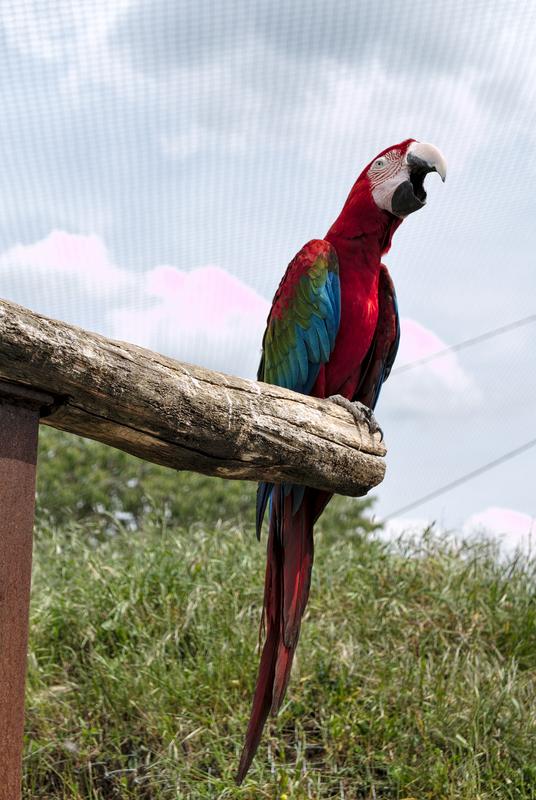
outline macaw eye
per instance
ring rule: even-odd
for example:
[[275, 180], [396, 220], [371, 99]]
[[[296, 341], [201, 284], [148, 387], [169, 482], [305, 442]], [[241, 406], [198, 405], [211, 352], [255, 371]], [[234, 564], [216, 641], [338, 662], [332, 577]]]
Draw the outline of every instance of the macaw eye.
[[386, 166], [387, 160], [386, 158], [382, 157], [377, 159], [376, 159], [373, 164], [373, 168], [374, 170], [381, 169]]

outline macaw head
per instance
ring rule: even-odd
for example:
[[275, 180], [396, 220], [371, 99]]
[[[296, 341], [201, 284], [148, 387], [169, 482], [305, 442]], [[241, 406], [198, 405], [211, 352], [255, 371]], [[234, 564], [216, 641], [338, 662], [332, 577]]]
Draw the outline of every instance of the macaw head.
[[382, 254], [389, 249], [393, 234], [404, 218], [425, 205], [427, 196], [424, 187], [424, 179], [429, 172], [437, 172], [444, 182], [446, 175], [446, 162], [442, 154], [434, 145], [408, 139], [382, 151], [365, 167], [354, 184], [340, 214], [326, 234], [326, 238], [331, 241], [338, 240], [338, 247], [343, 247], [352, 242], [356, 242], [363, 235], [372, 235], [380, 241]]
[[409, 139], [385, 150], [375, 157], [360, 175], [358, 182], [364, 181], [368, 184], [373, 201], [378, 208], [400, 218], [404, 218], [425, 205], [427, 196], [424, 186], [424, 179], [429, 172], [437, 172], [444, 182], [446, 177], [446, 161], [438, 148], [431, 144]]

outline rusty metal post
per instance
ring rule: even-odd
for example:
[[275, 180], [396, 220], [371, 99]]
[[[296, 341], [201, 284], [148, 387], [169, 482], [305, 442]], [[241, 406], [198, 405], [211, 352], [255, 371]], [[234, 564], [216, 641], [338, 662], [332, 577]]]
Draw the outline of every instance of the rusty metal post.
[[35, 500], [35, 482], [39, 418], [41, 409], [52, 404], [52, 397], [25, 387], [0, 382], [0, 800], [19, 800], [21, 788], [21, 772], [24, 718], [24, 706], [32, 552], [32, 536]]

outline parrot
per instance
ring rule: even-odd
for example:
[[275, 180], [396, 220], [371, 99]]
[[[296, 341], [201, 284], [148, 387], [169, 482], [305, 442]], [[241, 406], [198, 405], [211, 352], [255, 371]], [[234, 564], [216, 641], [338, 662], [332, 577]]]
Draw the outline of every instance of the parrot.
[[[428, 173], [437, 172], [444, 183], [447, 169], [444, 156], [434, 145], [409, 138], [380, 152], [359, 174], [340, 213], [323, 239], [311, 239], [292, 259], [276, 291], [267, 321], [257, 379], [298, 392], [332, 401], [346, 408], [358, 424], [366, 423], [372, 434], [383, 436], [373, 414], [383, 384], [391, 370], [399, 346], [400, 328], [395, 286], [381, 258], [390, 250], [393, 234], [405, 218], [425, 205], [427, 196], [423, 181]], [[265, 512], [269, 507], [269, 523], [263, 609], [261, 621], [264, 637], [250, 719], [236, 777], [237, 785], [243, 782], [256, 752], [269, 714], [275, 716], [281, 707], [286, 691], [309, 593], [314, 552], [313, 527], [333, 494], [289, 483], [259, 483], [256, 506], [256, 531], [259, 541]]]

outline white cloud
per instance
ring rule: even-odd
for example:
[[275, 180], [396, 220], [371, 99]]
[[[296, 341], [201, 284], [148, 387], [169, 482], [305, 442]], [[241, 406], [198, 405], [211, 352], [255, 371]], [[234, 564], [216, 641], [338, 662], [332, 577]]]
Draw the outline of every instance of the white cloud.
[[420, 539], [426, 529], [430, 527], [431, 522], [423, 517], [409, 518], [395, 517], [387, 520], [384, 525], [383, 529], [377, 531], [376, 535], [384, 541], [393, 542]]
[[[474, 70], [462, 82], [446, 74], [417, 74], [409, 82], [406, 74], [396, 74], [388, 64], [369, 55], [354, 65], [320, 53], [313, 70], [309, 60], [287, 56], [259, 33], [235, 43], [231, 55], [222, 60], [219, 50], [201, 63], [173, 64], [156, 75], [140, 67], [129, 55], [129, 48], [117, 47], [110, 35], [135, 4], [130, 0], [98, 0], [74, 4], [69, 0], [59, 0], [45, 6], [37, 0], [29, 0], [16, 4], [0, 2], [0, 20], [9, 43], [21, 53], [61, 65], [60, 87], [71, 100], [78, 100], [95, 84], [109, 87], [132, 102], [144, 103], [155, 101], [168, 107], [171, 99], [175, 107], [188, 107], [188, 112], [170, 134], [163, 131], [159, 139], [164, 154], [182, 158], [210, 150], [237, 151], [249, 146], [292, 149], [312, 160], [322, 160], [327, 153], [336, 154], [337, 159], [355, 164], [355, 153], [373, 155], [375, 149], [411, 135], [427, 137], [432, 116], [434, 129], [443, 133], [438, 142], [448, 152], [456, 152], [458, 168], [487, 129], [488, 117], [478, 99], [480, 74]], [[287, 86], [295, 89], [298, 75], [301, 88], [297, 96], [282, 103], [288, 91], [278, 97], [278, 124], [273, 124], [272, 88], [267, 81], [250, 80], [257, 64], [263, 63], [265, 72], [279, 79], [279, 72], [287, 73]], [[385, 125], [385, 108], [392, 108], [390, 125]], [[383, 139], [377, 142], [380, 129]]]
[[[0, 279], [3, 295], [43, 313], [98, 330], [113, 337], [128, 340], [175, 357], [215, 369], [253, 377], [258, 364], [262, 336], [270, 304], [249, 286], [220, 267], [208, 265], [187, 272], [170, 265], [162, 265], [138, 274], [115, 264], [104, 242], [96, 235], [78, 235], [55, 229], [42, 240], [28, 245], [16, 244], [0, 255]], [[386, 385], [384, 407], [403, 413], [436, 413], [470, 408], [479, 401], [479, 394], [472, 378], [464, 372], [455, 354], [450, 353], [427, 364], [392, 378]], [[410, 362], [444, 348], [445, 344], [432, 332], [413, 320], [403, 319], [399, 363]]]
[[489, 538], [497, 542], [503, 555], [512, 555], [518, 551], [526, 556], [534, 553], [534, 547], [536, 536], [536, 518], [525, 513], [508, 508], [496, 507], [490, 507], [482, 511], [473, 514], [464, 521], [462, 531], [463, 535], [470, 539]]
[[77, 59], [89, 50], [94, 50], [103, 44], [111, 29], [132, 4], [132, 0], [114, 0], [113, 4], [105, 0], [92, 0], [88, 2], [73, 3], [72, 0], [54, 0], [45, 4], [38, 0], [27, 0], [15, 3], [4, 0], [0, 3], [0, 23], [4, 29], [8, 43], [24, 55], [30, 55], [46, 61], [61, 61], [67, 59]]
[[455, 352], [449, 352], [428, 362], [397, 374], [397, 369], [443, 350], [448, 346], [434, 332], [412, 319], [401, 319], [401, 335], [399, 351], [392, 374], [382, 391], [382, 408], [409, 416], [428, 414], [452, 414], [477, 408], [481, 402], [481, 395], [474, 378], [463, 369]]
[[217, 266], [205, 266], [186, 273], [172, 266], [159, 266], [142, 276], [141, 295], [151, 299], [149, 306], [117, 310], [112, 313], [112, 334], [117, 338], [124, 338], [154, 350], [170, 354], [180, 359], [230, 373], [254, 378], [259, 361], [262, 336], [270, 304], [244, 283]]
[[0, 0], [0, 25], [4, 31], [8, 44], [22, 55], [59, 65], [60, 69], [59, 80], [60, 91], [72, 101], [79, 101], [83, 90], [93, 83], [109, 84], [121, 89], [122, 94], [132, 96], [132, 92], [141, 88], [141, 76], [134, 75], [108, 42], [112, 30], [134, 4], [134, 0], [97, 0], [75, 3], [70, 0], [54, 0], [45, 4], [39, 0], [27, 0], [15, 3]]
[[160, 145], [164, 153], [174, 159], [187, 159], [200, 153], [213, 152], [219, 151], [225, 141], [225, 149], [230, 152], [241, 153], [247, 152], [247, 138], [243, 131], [230, 131], [226, 133], [219, 132], [213, 129], [197, 125], [193, 125], [183, 132], [173, 136], [161, 136]]
[[95, 330], [106, 333], [108, 316], [111, 308], [121, 304], [135, 292], [135, 280], [133, 275], [114, 264], [103, 241], [97, 235], [77, 235], [55, 229], [43, 239], [28, 245], [17, 244], [0, 254], [0, 283], [2, 296], [41, 313]]
[[[407, 75], [393, 73], [381, 61], [365, 62], [356, 66], [342, 66], [334, 62], [326, 64], [321, 83], [310, 95], [304, 106], [299, 106], [293, 110], [293, 124], [289, 127], [297, 145], [303, 148], [312, 160], [321, 162], [327, 152], [337, 153], [337, 157], [349, 163], [356, 162], [356, 154], [369, 153], [371, 158], [377, 150], [409, 137], [432, 141], [447, 154], [456, 153], [454, 166], [457, 172], [462, 170], [467, 158], [489, 134], [489, 110], [481, 103], [479, 87], [480, 77], [474, 70], [469, 71], [462, 83], [456, 76], [425, 73], [414, 76], [409, 81]], [[379, 130], [382, 138], [378, 140]]]
[[56, 281], [58, 290], [65, 289], [65, 280], [76, 280], [82, 290], [89, 290], [93, 292], [114, 293], [128, 278], [125, 272], [111, 262], [107, 249], [101, 239], [95, 235], [73, 235], [60, 230], [53, 230], [48, 236], [34, 244], [26, 245], [17, 244], [6, 251], [0, 256], [0, 266], [24, 278], [25, 282], [29, 280], [41, 284], [40, 289], [44, 290], [50, 280]]
[[139, 274], [122, 268], [113, 262], [103, 241], [97, 236], [78, 235], [56, 230], [40, 241], [29, 245], [17, 244], [0, 255], [0, 282], [3, 296], [41, 313], [92, 329], [112, 337], [137, 343], [179, 359], [253, 378], [259, 362], [262, 336], [270, 304], [244, 283], [219, 267], [206, 266], [186, 272], [171, 266], [159, 266]]
[[[166, 103], [171, 95], [177, 103], [187, 105], [191, 111], [185, 123], [182, 119], [179, 132], [159, 137], [163, 153], [174, 158], [182, 158], [208, 151], [245, 152], [249, 149], [291, 152], [318, 165], [325, 164], [331, 170], [354, 170], [384, 147], [410, 137], [432, 141], [448, 154], [455, 153], [454, 174], [461, 173], [468, 160], [485, 140], [489, 146], [491, 110], [481, 100], [481, 73], [470, 69], [463, 82], [453, 75], [421, 74], [408, 81], [407, 75], [394, 73], [380, 61], [368, 59], [356, 65], [347, 65], [324, 57], [313, 78], [303, 65], [287, 64], [289, 75], [298, 71], [303, 89], [293, 102], [278, 102], [277, 125], [273, 121], [272, 103], [263, 84], [252, 86], [242, 80], [251, 68], [251, 50], [245, 46], [243, 52], [237, 51], [232, 60], [173, 70], [159, 78], [130, 70], [125, 85], [128, 91], [133, 84], [142, 82], [153, 98]], [[268, 64], [284, 57], [258, 42], [256, 58]], [[104, 80], [112, 81], [113, 72], [103, 73]], [[115, 88], [121, 93], [121, 80], [114, 80]]]
[[419, 543], [427, 529], [433, 525], [434, 532], [442, 537], [447, 537], [454, 543], [469, 542], [489, 542], [496, 548], [495, 552], [501, 558], [510, 558], [518, 553], [525, 558], [533, 556], [536, 543], [536, 517], [510, 508], [496, 507], [489, 507], [469, 516], [459, 530], [450, 530], [426, 517], [405, 518], [397, 517], [387, 520], [383, 530], [378, 531], [376, 535], [383, 540], [394, 544], [408, 542]]
[[[160, 9], [128, 0], [99, 0], [74, 4], [69, 0], [58, 0], [45, 6], [37, 0], [26, 0], [17, 4], [0, 1], [0, 20], [10, 44], [22, 53], [60, 64], [64, 70], [59, 83], [72, 100], [79, 100], [94, 85], [104, 86], [133, 102], [145, 105], [156, 102], [170, 110], [170, 126], [156, 137], [164, 153], [173, 158], [185, 158], [208, 151], [240, 152], [263, 148], [291, 150], [320, 164], [329, 155], [330, 167], [360, 163], [378, 149], [410, 135], [434, 141], [448, 154], [455, 153], [454, 167], [459, 174], [482, 143], [492, 148], [491, 136], [503, 136], [504, 120], [497, 126], [497, 109], [485, 90], [489, 80], [511, 84], [519, 94], [519, 102], [528, 108], [533, 99], [526, 76], [534, 73], [535, 63], [532, 47], [516, 48], [515, 42], [527, 31], [524, 14], [509, 14], [508, 31], [495, 23], [492, 11], [485, 14], [487, 30], [496, 33], [498, 41], [491, 64], [486, 36], [475, 43], [469, 16], [459, 36], [473, 45], [455, 51], [464, 62], [463, 81], [457, 63], [441, 61], [438, 69], [422, 69], [418, 56], [413, 70], [397, 68], [400, 46], [394, 37], [390, 54], [388, 30], [383, 31], [380, 50], [365, 48], [361, 57], [321, 49], [313, 63], [307, 50], [285, 53], [261, 28], [244, 30], [222, 57], [221, 47], [215, 45], [201, 61], [174, 62], [170, 54], [168, 68], [153, 72], [135, 56], [158, 43], [159, 29], [151, 26]], [[139, 11], [145, 23], [132, 34], [133, 41], [117, 43], [111, 36], [130, 11]], [[450, 51], [453, 45], [451, 31], [438, 29], [432, 18], [427, 19], [431, 34]], [[181, 10], [169, 19], [181, 31]], [[191, 29], [201, 37], [201, 20]], [[171, 108], [188, 110], [176, 117]], [[263, 64], [263, 74], [258, 76], [258, 65]], [[274, 125], [274, 101], [278, 110]]]

